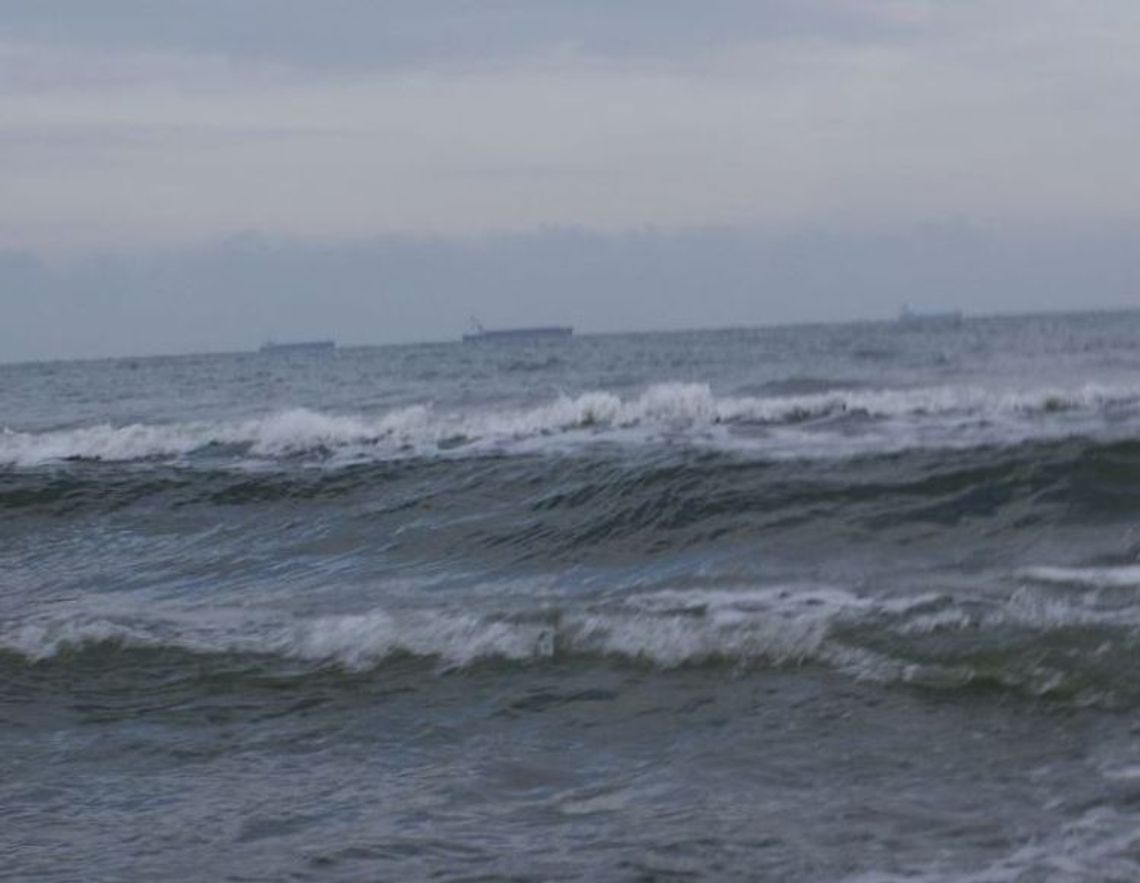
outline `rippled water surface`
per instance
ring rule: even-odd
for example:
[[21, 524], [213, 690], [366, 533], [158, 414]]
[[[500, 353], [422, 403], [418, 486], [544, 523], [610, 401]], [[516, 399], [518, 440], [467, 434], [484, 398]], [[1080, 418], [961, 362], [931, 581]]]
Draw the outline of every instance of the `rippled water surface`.
[[1140, 313], [596, 337], [516, 344], [469, 344], [0, 366], [0, 875], [20, 880], [733, 879], [888, 881], [1134, 881], [1140, 868]]

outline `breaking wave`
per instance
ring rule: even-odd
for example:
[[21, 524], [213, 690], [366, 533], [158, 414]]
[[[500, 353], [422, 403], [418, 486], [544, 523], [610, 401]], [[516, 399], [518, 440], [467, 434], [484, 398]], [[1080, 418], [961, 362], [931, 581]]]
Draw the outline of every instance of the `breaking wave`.
[[[828, 456], [915, 447], [958, 446], [1051, 437], [1097, 428], [1108, 417], [1127, 422], [1140, 408], [1140, 389], [1097, 386], [1016, 392], [947, 387], [906, 390], [840, 390], [799, 395], [720, 397], [700, 383], [668, 383], [651, 386], [639, 396], [624, 399], [606, 390], [560, 397], [542, 406], [484, 412], [440, 411], [425, 403], [377, 415], [335, 415], [297, 408], [246, 420], [157, 424], [99, 425], [40, 432], [0, 429], [0, 466], [27, 467], [68, 460], [124, 461], [176, 459], [209, 454], [271, 460], [298, 456], [364, 458], [434, 455], [460, 450], [534, 450], [592, 441], [636, 442], [665, 437], [696, 442], [755, 448], [773, 456]], [[841, 431], [825, 432], [838, 420]]]
[[450, 666], [464, 666], [490, 659], [529, 661], [564, 656], [622, 657], [668, 668], [717, 660], [803, 661], [819, 654], [829, 621], [843, 611], [864, 606], [856, 597], [834, 590], [795, 591], [776, 589], [696, 594], [666, 592], [576, 611], [557, 609], [482, 614], [438, 609], [378, 610], [285, 622], [272, 619], [251, 619], [234, 611], [209, 615], [169, 613], [162, 619], [109, 612], [32, 619], [0, 632], [0, 648], [37, 662], [96, 647], [175, 648], [195, 653], [268, 655], [353, 669], [372, 668], [397, 655], [435, 658]]
[[1103, 599], [1095, 590], [1069, 596], [1036, 591], [1028, 582], [1000, 599], [981, 600], [938, 594], [875, 599], [837, 588], [789, 586], [743, 589], [656, 591], [578, 606], [482, 612], [442, 609], [373, 609], [358, 613], [290, 619], [229, 609], [207, 613], [170, 610], [161, 613], [108, 609], [41, 615], [0, 627], [0, 651], [29, 663], [65, 662], [77, 653], [170, 650], [205, 656], [269, 657], [322, 668], [369, 671], [401, 657], [431, 660], [445, 668], [462, 668], [490, 661], [530, 664], [553, 660], [595, 660], [667, 669], [718, 664], [744, 668], [816, 664], [862, 680], [938, 689], [997, 688], [1088, 704], [1131, 705], [1140, 699], [1132, 674], [1140, 657], [1140, 600]]

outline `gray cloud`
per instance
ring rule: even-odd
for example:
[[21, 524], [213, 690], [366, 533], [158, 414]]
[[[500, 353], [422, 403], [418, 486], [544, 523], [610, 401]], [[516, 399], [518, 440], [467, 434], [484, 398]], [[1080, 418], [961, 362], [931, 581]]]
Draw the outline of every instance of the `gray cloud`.
[[[669, 227], [763, 224], [783, 229], [806, 225], [890, 226], [948, 213], [991, 224], [1122, 221], [1137, 217], [1140, 182], [1131, 172], [1140, 131], [1131, 100], [1140, 86], [1140, 55], [1132, 37], [1090, 19], [1079, 28], [1042, 27], [1040, 20], [994, 20], [1000, 27], [981, 29], [974, 3], [925, 23], [942, 37], [922, 44], [828, 43], [800, 39], [763, 44], [731, 42], [684, 64], [601, 58], [558, 50], [487, 68], [312, 75], [202, 57], [42, 50], [60, 81], [0, 96], [1, 223], [8, 247], [71, 247], [184, 242], [251, 228], [282, 235], [353, 236], [402, 232], [473, 235], [553, 224], [613, 231], [653, 224]], [[911, 11], [928, 7], [900, 1], [894, 4], [834, 4], [839, 8]], [[18, 59], [30, 57], [27, 47], [8, 51]], [[84, 81], [89, 66], [106, 74]], [[87, 90], [58, 83], [88, 82]]]
[[[470, 311], [495, 321], [568, 321], [597, 330], [892, 315], [902, 301], [1003, 309], [1127, 303], [1140, 215], [1140, 178], [1133, 173], [1140, 136], [1140, 5], [1133, 0], [962, 0], [950, 4], [926, 0], [634, 0], [616, 5], [595, 0], [164, 0], [7, 0], [0, 39], [0, 246], [14, 256], [0, 263], [0, 304], [14, 322], [0, 332], [4, 358], [127, 351], [246, 347], [265, 337], [326, 333], [357, 342], [451, 336]], [[259, 230], [261, 239], [210, 245], [244, 230]], [[960, 219], [929, 228], [928, 218]]]
[[615, 56], [688, 54], [723, 42], [818, 36], [840, 39], [890, 38], [913, 27], [916, 17], [899, 12], [915, 3], [831, 2], [824, 0], [705, 0], [697, 6], [688, 0], [628, 0], [618, 3], [590, 0], [330, 0], [315, 4], [309, 0], [141, 0], [8, 0], [4, 9], [5, 30], [10, 39], [59, 44], [193, 52], [339, 68], [450, 63], [529, 51], [534, 48], [568, 43], [590, 53]]

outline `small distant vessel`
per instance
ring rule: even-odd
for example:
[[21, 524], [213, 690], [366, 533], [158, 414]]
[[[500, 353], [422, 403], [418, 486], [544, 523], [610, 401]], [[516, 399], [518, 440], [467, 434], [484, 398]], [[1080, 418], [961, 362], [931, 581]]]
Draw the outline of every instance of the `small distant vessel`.
[[916, 329], [958, 327], [963, 322], [963, 315], [960, 310], [937, 312], [928, 312], [916, 311], [905, 305], [900, 312], [898, 319], [899, 325], [905, 328], [912, 328]]
[[573, 328], [569, 326], [545, 326], [523, 327], [500, 329], [487, 329], [476, 319], [472, 317], [471, 323], [473, 331], [463, 334], [463, 342], [492, 341], [525, 341], [535, 339], [558, 339], [570, 337], [573, 333]]
[[317, 352], [326, 352], [335, 349], [335, 340], [317, 340], [313, 341], [281, 342], [268, 341], [260, 347], [260, 352], [265, 353]]

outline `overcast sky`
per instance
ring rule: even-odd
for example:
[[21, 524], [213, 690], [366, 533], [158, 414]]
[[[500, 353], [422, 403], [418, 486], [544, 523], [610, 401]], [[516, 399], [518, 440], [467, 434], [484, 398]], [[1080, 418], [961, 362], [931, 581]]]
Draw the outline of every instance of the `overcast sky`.
[[488, 324], [570, 320], [586, 331], [890, 316], [901, 304], [998, 310], [1140, 305], [1140, 103], [1140, 2], [1132, 0], [278, 0], [0, 0], [0, 307], [0, 360], [247, 347], [267, 336], [335, 335], [346, 344], [454, 337], [473, 311]]

